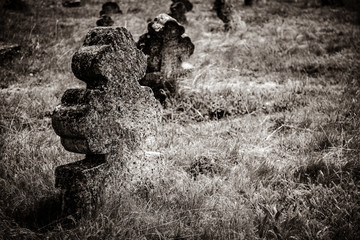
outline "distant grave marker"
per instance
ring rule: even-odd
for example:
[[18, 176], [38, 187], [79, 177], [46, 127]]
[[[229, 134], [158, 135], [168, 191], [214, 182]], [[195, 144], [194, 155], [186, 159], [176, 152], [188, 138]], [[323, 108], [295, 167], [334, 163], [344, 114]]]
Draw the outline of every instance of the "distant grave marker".
[[232, 7], [228, 0], [215, 0], [213, 9], [216, 11], [217, 15], [224, 23], [224, 27], [226, 31], [230, 30], [231, 29], [231, 25], [233, 20], [232, 15]]
[[111, 177], [113, 173], [109, 172], [109, 168], [115, 166], [121, 167], [122, 163], [129, 155], [140, 148], [143, 140], [152, 133], [160, 118], [160, 107], [154, 97], [151, 89], [140, 85], [138, 81], [144, 76], [146, 69], [146, 59], [143, 53], [137, 49], [131, 34], [124, 28], [99, 28], [91, 29], [87, 34], [83, 45], [74, 55], [72, 61], [72, 69], [75, 76], [87, 84], [86, 89], [70, 89], [65, 92], [62, 98], [61, 103], [54, 111], [52, 118], [53, 127], [57, 135], [61, 136], [61, 142], [65, 149], [72, 152], [86, 154], [85, 159], [80, 161], [60, 166], [55, 169], [56, 187], [61, 188], [63, 201], [63, 214], [77, 217], [86, 216], [95, 216], [103, 202], [104, 184], [107, 177]]
[[185, 30], [175, 19], [166, 14], [159, 14], [153, 21], [148, 24], [148, 32], [140, 37], [137, 46], [140, 49], [148, 56], [147, 61], [147, 75], [141, 79], [140, 84], [151, 87], [153, 90], [156, 98], [160, 100], [163, 99], [164, 91], [170, 95], [175, 93], [177, 88], [176, 78], [181, 72], [181, 66], [182, 62], [191, 56], [194, 51], [194, 46], [189, 37], [184, 34]]

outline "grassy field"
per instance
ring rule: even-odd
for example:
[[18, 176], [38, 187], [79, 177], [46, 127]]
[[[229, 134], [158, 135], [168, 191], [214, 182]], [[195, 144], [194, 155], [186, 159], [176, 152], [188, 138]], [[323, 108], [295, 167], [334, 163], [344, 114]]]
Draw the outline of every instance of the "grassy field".
[[[59, 201], [58, 191], [54, 186], [54, 171], [57, 166], [82, 159], [83, 155], [65, 152], [51, 126], [51, 114], [66, 89], [86, 87], [71, 72], [71, 57], [81, 45], [87, 31], [95, 25], [102, 2], [91, 1], [82, 8], [64, 9], [58, 1], [43, 0], [30, 3], [29, 11], [19, 12], [1, 9], [0, 30], [0, 41], [21, 45], [21, 52], [13, 59], [0, 64], [0, 239], [335, 239], [360, 239], [360, 34], [358, 13], [341, 8], [304, 6], [303, 2], [292, 3], [270, 0], [265, 4], [247, 7], [235, 2], [234, 28], [229, 32], [223, 32], [223, 24], [211, 10], [211, 1], [194, 1], [194, 10], [187, 14], [186, 32], [195, 44], [195, 51], [188, 62], [194, 66], [193, 72], [179, 81], [179, 92], [164, 111], [163, 119], [155, 137], [145, 145], [146, 152], [128, 161], [123, 172], [115, 173], [122, 180], [108, 185], [105, 205], [96, 219], [82, 220], [70, 229], [56, 221]], [[121, 2], [120, 7], [125, 14], [114, 17], [115, 25], [127, 27], [136, 40], [147, 30], [147, 20], [162, 12], [169, 12], [170, 1], [128, 1]]]

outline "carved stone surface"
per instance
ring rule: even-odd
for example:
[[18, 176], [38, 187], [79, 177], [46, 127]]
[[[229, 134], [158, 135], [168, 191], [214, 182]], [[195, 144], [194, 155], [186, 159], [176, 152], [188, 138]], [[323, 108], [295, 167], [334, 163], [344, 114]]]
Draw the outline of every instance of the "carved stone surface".
[[188, 0], [172, 0], [172, 3], [176, 3], [180, 2], [184, 4], [185, 7], [187, 12], [191, 11], [193, 8], [193, 4]]
[[99, 26], [111, 26], [115, 23], [114, 22], [111, 17], [106, 15], [102, 15], [101, 18], [96, 21], [96, 25]]
[[107, 2], [102, 5], [102, 9], [99, 14], [101, 15], [99, 16], [105, 15], [118, 14], [122, 14], [122, 12], [120, 8], [116, 2]]
[[88, 155], [84, 160], [57, 167], [55, 171], [56, 182], [55, 183], [55, 187], [62, 189], [62, 194], [63, 204], [62, 214], [66, 216], [69, 215], [94, 217], [103, 204], [104, 202], [104, 186], [106, 177], [108, 174], [109, 163], [108, 165], [105, 160], [105, 155]]
[[83, 45], [74, 55], [72, 61], [72, 69], [75, 76], [87, 84], [87, 89], [72, 89], [65, 91], [60, 104], [54, 111], [52, 118], [53, 129], [61, 138], [61, 142], [65, 149], [72, 152], [86, 154], [86, 158], [82, 161], [58, 167], [56, 171], [56, 186], [63, 190], [65, 212], [73, 212], [77, 215], [93, 215], [101, 201], [104, 178], [109, 174], [105, 169], [114, 164], [121, 164], [126, 154], [139, 148], [142, 141], [151, 134], [159, 121], [161, 116], [160, 106], [154, 97], [150, 88], [141, 86], [138, 81], [145, 75], [146, 65], [146, 59], [142, 52], [137, 49], [130, 33], [124, 28], [105, 28], [100, 27], [90, 30], [85, 39]]
[[172, 3], [170, 7], [170, 11], [169, 16], [173, 17], [175, 19], [180, 23], [182, 24], [186, 24], [187, 22], [187, 20], [185, 14], [187, 10], [186, 9], [185, 5], [181, 2], [175, 2], [177, 3]]
[[[166, 14], [160, 14], [153, 21], [148, 24], [148, 32], [140, 37], [137, 46], [140, 49], [148, 56], [147, 61], [147, 68], [146, 72], [149, 73], [160, 72], [164, 78], [164, 82], [170, 79], [169, 83], [173, 87], [165, 89], [171, 93], [176, 90], [176, 82], [171, 78], [179, 73], [176, 72], [181, 68], [181, 63], [192, 55], [194, 51], [194, 46], [189, 37], [184, 34], [185, 30], [175, 19]], [[157, 90], [160, 86], [155, 86], [151, 84], [143, 78], [139, 83], [149, 86], [153, 89], [155, 96], [158, 96]], [[153, 83], [160, 82], [158, 81], [150, 81]], [[163, 81], [159, 81], [164, 85], [166, 85]]]
[[224, 22], [224, 26], [226, 31], [230, 29], [231, 29], [232, 15], [232, 7], [228, 0], [215, 0], [213, 9], [216, 11], [218, 17]]

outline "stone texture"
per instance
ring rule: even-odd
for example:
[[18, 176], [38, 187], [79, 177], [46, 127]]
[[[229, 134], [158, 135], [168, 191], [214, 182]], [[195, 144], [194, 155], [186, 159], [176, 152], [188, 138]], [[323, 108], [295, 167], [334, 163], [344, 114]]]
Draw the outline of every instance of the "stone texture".
[[185, 14], [187, 11], [185, 5], [181, 2], [174, 2], [176, 3], [172, 3], [170, 7], [170, 11], [169, 16], [173, 17], [175, 19], [180, 23], [182, 24], [186, 24], [187, 22], [187, 20]]
[[191, 56], [194, 51], [194, 46], [189, 37], [184, 34], [185, 30], [183, 26], [178, 23], [175, 19], [166, 14], [160, 14], [153, 21], [148, 24], [148, 32], [140, 37], [137, 46], [140, 49], [148, 56], [147, 61], [147, 73], [160, 73], [156, 75], [163, 77], [160, 79], [154, 79], [155, 74], [151, 77], [152, 81], [144, 78], [139, 82], [143, 85], [149, 86], [153, 89], [155, 96], [159, 96], [158, 89], [162, 87], [155, 84], [161, 82], [161, 86], [171, 85], [171, 87], [164, 90], [170, 94], [176, 93], [176, 82], [173, 78], [177, 75], [181, 67], [182, 62]]
[[102, 15], [101, 18], [96, 21], [96, 25], [99, 26], [111, 26], [115, 23], [114, 22], [111, 17], [106, 15]]
[[55, 187], [62, 189], [63, 208], [62, 213], [64, 216], [71, 215], [78, 217], [84, 216], [89, 217], [95, 217], [98, 211], [104, 203], [104, 190], [105, 180], [108, 173], [109, 164], [106, 163], [105, 159], [105, 155], [88, 155], [84, 160], [57, 167], [55, 171], [56, 182], [55, 183]]
[[116, 2], [107, 2], [102, 5], [102, 9], [99, 14], [101, 15], [99, 16], [105, 15], [118, 14], [122, 14], [122, 12], [120, 8]]
[[224, 27], [226, 31], [230, 30], [231, 29], [232, 17], [232, 7], [228, 0], [215, 0], [213, 9], [216, 11], [217, 15], [224, 23]]
[[72, 152], [86, 154], [86, 158], [82, 161], [58, 167], [56, 171], [56, 186], [63, 190], [65, 213], [73, 212], [77, 215], [94, 215], [100, 203], [105, 176], [111, 174], [105, 170], [116, 164], [121, 165], [127, 154], [138, 149], [145, 138], [151, 134], [159, 121], [161, 116], [160, 106], [154, 97], [150, 88], [141, 86], [138, 81], [145, 75], [146, 67], [146, 59], [143, 53], [137, 49], [131, 34], [124, 28], [107, 28], [100, 27], [90, 30], [85, 39], [83, 45], [74, 55], [72, 61], [72, 69], [75, 76], [87, 84], [87, 89], [72, 89], [65, 91], [60, 104], [54, 111], [52, 118], [53, 127], [57, 135], [61, 136], [61, 142], [65, 149]]

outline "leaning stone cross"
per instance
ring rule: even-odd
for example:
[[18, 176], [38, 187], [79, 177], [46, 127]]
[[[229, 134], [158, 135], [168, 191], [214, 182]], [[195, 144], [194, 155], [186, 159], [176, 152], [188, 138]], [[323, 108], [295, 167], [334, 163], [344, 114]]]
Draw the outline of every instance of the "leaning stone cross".
[[[183, 26], [178, 23], [175, 19], [166, 14], [159, 14], [148, 26], [148, 32], [141, 36], [136, 46], [143, 51], [148, 56], [147, 63], [147, 76], [140, 81], [141, 84], [152, 88], [156, 98], [159, 89], [164, 88], [172, 93], [176, 92], [176, 84], [174, 78], [174, 76], [178, 75], [182, 62], [191, 56], [194, 51], [194, 46], [189, 37], [184, 34], [185, 30]], [[165, 78], [162, 82], [157, 78]]]
[[83, 45], [74, 55], [72, 61], [72, 69], [75, 76], [87, 84], [86, 89], [70, 89], [65, 92], [61, 100], [61, 105], [56, 108], [53, 114], [52, 121], [53, 127], [57, 135], [61, 136], [61, 142], [65, 149], [72, 152], [86, 154], [85, 159], [80, 161], [57, 167], [55, 171], [56, 180], [55, 185], [62, 190], [63, 204], [63, 214], [72, 214], [76, 216], [91, 216], [95, 214], [103, 201], [104, 184], [107, 176], [111, 175], [108, 168], [116, 164], [120, 165], [126, 159], [126, 155], [139, 148], [142, 142], [153, 130], [160, 118], [160, 108], [150, 88], [141, 86], [138, 82], [145, 74], [146, 68], [146, 59], [143, 53], [136, 48], [135, 43], [130, 33], [124, 28], [94, 28], [87, 34]]

